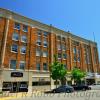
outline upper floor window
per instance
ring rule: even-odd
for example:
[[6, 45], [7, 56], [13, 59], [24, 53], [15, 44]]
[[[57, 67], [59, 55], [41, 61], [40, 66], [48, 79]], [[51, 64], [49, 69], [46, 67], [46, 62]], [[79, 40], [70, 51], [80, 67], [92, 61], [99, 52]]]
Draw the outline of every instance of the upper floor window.
[[47, 47], [48, 44], [47, 39], [44, 39], [43, 43], [44, 47]]
[[80, 57], [79, 58], [78, 56], [77, 61], [80, 62]]
[[14, 32], [12, 36], [12, 40], [18, 41], [19, 39], [19, 34], [16, 32]]
[[45, 38], [46, 37], [48, 36], [48, 32], [44, 32], [43, 34]]
[[76, 54], [77, 52], [76, 48], [73, 48], [73, 53]]
[[21, 54], [26, 54], [26, 46], [21, 46], [20, 50]]
[[40, 36], [41, 36], [42, 33], [39, 29], [37, 33], [39, 37]]
[[81, 50], [77, 49], [77, 54], [80, 55], [80, 51]]
[[40, 63], [37, 63], [36, 66], [36, 70], [40, 70]]
[[43, 51], [43, 57], [48, 57], [48, 52], [47, 51]]
[[18, 51], [18, 45], [17, 44], [13, 44], [11, 47], [11, 52], [13, 52], [17, 53]]
[[10, 69], [16, 69], [17, 62], [15, 61], [17, 60], [10, 60]]
[[61, 36], [57, 36], [57, 40], [61, 40]]
[[36, 51], [36, 56], [41, 56], [41, 52], [40, 48], [37, 48]]
[[48, 63], [43, 63], [43, 70], [47, 70], [47, 66], [48, 68], [47, 64]]
[[67, 54], [63, 54], [63, 59], [66, 59], [67, 58]]
[[21, 41], [26, 43], [27, 42], [27, 38], [26, 35], [22, 35], [21, 37]]
[[24, 32], [28, 32], [28, 26], [24, 25], [23, 26], [23, 30]]
[[57, 46], [58, 50], [61, 50], [61, 44], [58, 44]]
[[15, 24], [14, 28], [20, 30], [20, 24], [19, 23], [15, 23]]
[[66, 42], [65, 41], [65, 37], [62, 37], [62, 41]]
[[74, 62], [78, 61], [77, 60], [77, 57], [75, 55], [74, 57]]
[[64, 44], [62, 44], [62, 50], [65, 51], [66, 49], [66, 45]]
[[38, 45], [40, 46], [41, 44], [41, 39], [42, 38], [38, 37], [37, 44]]
[[61, 53], [58, 53], [58, 59], [61, 59], [62, 57]]
[[20, 69], [24, 70], [25, 68], [25, 61], [20, 61], [20, 65], [19, 63]]
[[63, 64], [65, 69], [67, 69], [67, 65], [65, 64]]

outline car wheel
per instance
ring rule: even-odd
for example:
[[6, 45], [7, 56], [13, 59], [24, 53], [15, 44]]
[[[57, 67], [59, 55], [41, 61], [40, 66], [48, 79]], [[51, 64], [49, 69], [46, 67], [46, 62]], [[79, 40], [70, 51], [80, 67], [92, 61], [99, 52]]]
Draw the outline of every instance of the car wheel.
[[86, 89], [84, 88], [81, 90], [86, 91]]
[[67, 93], [70, 93], [70, 90], [66, 90]]

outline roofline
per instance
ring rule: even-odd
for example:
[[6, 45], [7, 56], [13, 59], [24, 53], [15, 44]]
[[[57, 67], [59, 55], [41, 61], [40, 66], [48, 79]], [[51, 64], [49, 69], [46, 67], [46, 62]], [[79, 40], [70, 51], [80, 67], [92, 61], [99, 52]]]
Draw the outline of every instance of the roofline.
[[50, 27], [53, 34], [54, 33], [55, 33], [59, 35], [70, 36], [74, 41], [74, 39], [78, 41], [78, 40], [87, 44], [95, 44], [93, 45], [97, 46], [97, 43], [92, 41], [78, 36], [71, 33], [72, 32], [67, 32], [63, 30], [57, 28], [53, 26], [45, 24], [39, 21], [35, 20], [32, 19], [19, 14], [12, 11], [8, 9], [0, 8], [0, 16], [7, 18], [13, 19], [17, 21], [19, 21], [18, 18], [22, 18], [20, 19], [21, 23], [24, 23], [29, 25], [33, 27], [38, 27], [36, 28], [42, 29], [46, 31], [50, 32]]

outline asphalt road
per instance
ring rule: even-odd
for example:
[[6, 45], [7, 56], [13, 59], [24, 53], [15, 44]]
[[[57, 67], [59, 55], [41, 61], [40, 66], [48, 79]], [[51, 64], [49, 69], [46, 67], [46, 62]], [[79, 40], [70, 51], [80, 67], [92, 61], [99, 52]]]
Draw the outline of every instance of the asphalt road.
[[100, 100], [100, 90], [92, 90], [88, 91], [83, 91], [71, 93], [50, 93], [52, 94], [48, 93], [46, 94], [39, 92], [41, 93], [31, 94], [31, 93], [27, 96], [23, 95], [22, 97], [14, 99], [12, 100]]

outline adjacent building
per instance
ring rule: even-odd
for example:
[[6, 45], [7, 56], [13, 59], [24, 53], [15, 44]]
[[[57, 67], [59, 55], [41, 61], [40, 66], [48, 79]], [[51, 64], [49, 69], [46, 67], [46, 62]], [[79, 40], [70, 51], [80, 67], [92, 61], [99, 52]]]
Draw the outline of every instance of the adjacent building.
[[6, 88], [11, 87], [12, 91], [19, 91], [19, 87], [22, 86], [28, 86], [29, 90], [43, 88], [51, 88], [54, 84], [53, 80], [50, 79], [49, 65], [54, 61], [53, 55], [56, 54], [58, 55], [58, 61], [63, 63], [66, 69], [70, 71], [71, 70], [76, 66], [80, 68], [82, 70], [87, 72], [87, 76], [86, 78], [87, 82], [96, 82], [100, 82], [99, 78], [97, 81], [96, 81], [96, 77], [100, 72], [99, 61], [97, 43], [74, 35], [69, 32], [66, 32], [62, 30], [56, 28], [50, 25], [47, 25], [37, 21], [28, 18], [5, 9], [0, 8], [0, 87]]

